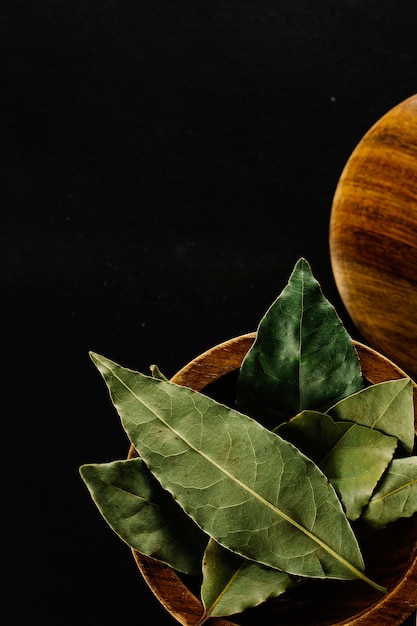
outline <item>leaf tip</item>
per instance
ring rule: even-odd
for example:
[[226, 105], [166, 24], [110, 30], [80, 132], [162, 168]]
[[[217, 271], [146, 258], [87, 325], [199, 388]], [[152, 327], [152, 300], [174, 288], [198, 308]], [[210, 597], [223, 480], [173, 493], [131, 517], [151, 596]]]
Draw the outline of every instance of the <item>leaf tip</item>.
[[150, 367], [152, 378], [159, 380], [166, 381], [168, 381], [168, 378], [161, 372], [159, 368], [156, 364], [152, 364]]

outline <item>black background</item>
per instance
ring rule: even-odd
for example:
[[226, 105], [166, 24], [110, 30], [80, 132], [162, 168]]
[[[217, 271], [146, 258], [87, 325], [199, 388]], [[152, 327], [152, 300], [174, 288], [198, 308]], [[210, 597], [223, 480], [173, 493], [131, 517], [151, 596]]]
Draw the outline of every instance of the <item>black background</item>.
[[79, 464], [124, 458], [128, 447], [102, 381], [87, 355], [91, 349], [145, 374], [153, 362], [169, 377], [200, 352], [230, 337], [254, 330], [266, 309], [284, 287], [297, 260], [303, 255], [355, 339], [361, 339], [347, 317], [333, 281], [328, 244], [328, 228], [332, 199], [343, 166], [362, 135], [392, 107], [417, 92], [417, 13], [415, 0], [272, 0], [187, 1], [183, 0], [18, 0], [0, 3], [1, 125], [2, 295], [3, 415], [4, 554], [12, 557], [2, 563], [13, 600], [11, 623], [74, 624], [85, 626], [136, 623], [174, 624], [142, 581], [127, 547], [111, 532], [95, 508], [78, 474]]

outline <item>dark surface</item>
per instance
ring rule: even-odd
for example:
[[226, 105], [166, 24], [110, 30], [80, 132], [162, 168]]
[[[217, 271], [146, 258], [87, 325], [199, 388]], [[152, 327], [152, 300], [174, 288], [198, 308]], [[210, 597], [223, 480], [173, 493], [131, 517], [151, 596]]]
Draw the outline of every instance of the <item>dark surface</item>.
[[155, 362], [168, 377], [199, 353], [225, 339], [254, 329], [266, 309], [284, 287], [296, 261], [303, 255], [355, 339], [360, 339], [340, 303], [331, 272], [328, 244], [328, 225], [333, 194], [345, 162], [361, 137], [382, 114], [417, 91], [417, 10], [412, 0], [270, 1], [189, 2], [183, 1], [16, 0], [0, 3], [1, 131], [1, 162], [2, 251], [1, 278], [4, 369], [3, 401], [6, 532], [3, 542], [12, 558], [5, 568], [17, 622], [87, 626], [138, 623], [174, 624], [143, 584], [129, 551], [102, 521], [78, 475], [79, 464], [124, 458], [128, 446], [101, 380], [87, 354], [91, 349], [146, 374]]

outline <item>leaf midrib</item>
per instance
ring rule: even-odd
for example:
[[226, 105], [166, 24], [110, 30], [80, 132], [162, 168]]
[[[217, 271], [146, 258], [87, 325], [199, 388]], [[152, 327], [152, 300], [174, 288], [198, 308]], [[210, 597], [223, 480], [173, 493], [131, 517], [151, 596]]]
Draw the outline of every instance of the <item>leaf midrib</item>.
[[415, 484], [417, 483], [417, 479], [414, 479], [410, 481], [382, 495], [370, 501], [369, 505], [373, 505], [374, 504], [385, 500], [385, 499], [390, 497], [397, 493], [401, 492], [404, 489], [410, 488]]

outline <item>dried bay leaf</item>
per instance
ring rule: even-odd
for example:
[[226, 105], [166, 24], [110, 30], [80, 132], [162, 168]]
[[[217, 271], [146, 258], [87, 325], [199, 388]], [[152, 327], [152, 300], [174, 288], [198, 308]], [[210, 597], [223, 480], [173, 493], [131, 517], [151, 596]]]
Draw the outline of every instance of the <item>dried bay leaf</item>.
[[210, 617], [228, 616], [256, 606], [269, 599], [280, 595], [300, 582], [301, 579], [275, 569], [269, 568], [239, 556], [220, 546], [214, 539], [209, 539], [203, 561], [203, 579], [201, 587], [201, 598], [205, 609], [204, 614], [197, 626], [201, 625]]
[[352, 340], [331, 303], [324, 297], [319, 284], [314, 277], [307, 261], [301, 258], [295, 266], [287, 285], [263, 317], [258, 327], [255, 341], [242, 362], [237, 383], [236, 407], [241, 411], [255, 418], [272, 429], [305, 409], [324, 411], [343, 398], [364, 388], [358, 354]]
[[384, 528], [389, 523], [401, 517], [410, 517], [417, 513], [417, 456], [409, 456], [411, 457], [398, 458], [393, 460], [383, 478], [380, 482], [362, 516], [361, 519], [375, 529]]
[[415, 431], [413, 393], [413, 384], [409, 377], [396, 380], [391, 380], [372, 385], [340, 401], [328, 410], [329, 414], [336, 419], [353, 421], [398, 438], [407, 453], [411, 453], [414, 445]]
[[334, 490], [318, 467], [296, 448], [249, 417], [225, 406], [200, 393], [126, 369], [98, 354], [90, 353], [93, 361], [107, 383], [113, 403], [130, 440], [162, 486], [172, 494], [181, 506], [205, 532], [226, 548], [244, 557], [298, 576], [347, 579], [360, 578], [379, 589], [384, 590], [364, 575], [364, 564], [357, 541]]
[[367, 505], [378, 482], [393, 458], [398, 442], [397, 438], [385, 435], [377, 430], [352, 422], [342, 421], [334, 421], [330, 415], [312, 411], [303, 411], [288, 422], [278, 427], [277, 432], [292, 442], [308, 456], [317, 463], [334, 487], [343, 504], [348, 518], [353, 521], [359, 518], [363, 509]]
[[198, 575], [201, 571], [201, 564], [208, 538], [183, 510], [178, 505], [169, 493], [162, 489], [140, 458], [98, 464], [86, 464], [80, 467], [80, 473], [99, 511], [115, 533], [127, 544], [141, 553], [159, 560], [184, 573]]

